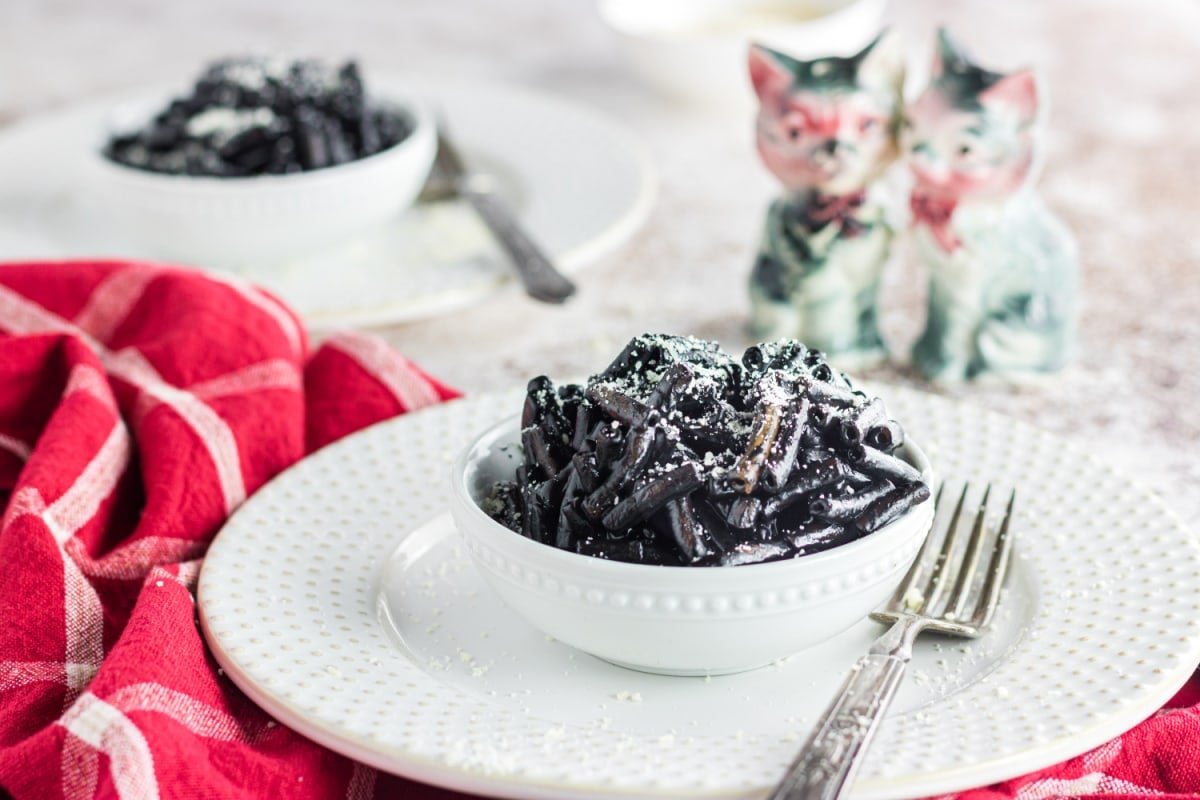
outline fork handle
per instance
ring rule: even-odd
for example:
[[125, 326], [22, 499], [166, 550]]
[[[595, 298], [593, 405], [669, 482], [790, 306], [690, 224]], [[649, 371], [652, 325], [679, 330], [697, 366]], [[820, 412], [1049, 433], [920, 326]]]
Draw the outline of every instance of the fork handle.
[[840, 691], [825, 712], [802, 749], [768, 800], [829, 800], [840, 797], [854, 776], [883, 717], [894, 697], [911, 659], [911, 647], [892, 653], [871, 653], [859, 659], [853, 666]]
[[575, 285], [558, 270], [540, 248], [516, 221], [509, 209], [493, 193], [472, 187], [469, 181], [463, 181], [459, 188], [460, 196], [471, 205], [512, 261], [526, 293], [535, 299], [550, 303], [562, 303], [576, 292]]

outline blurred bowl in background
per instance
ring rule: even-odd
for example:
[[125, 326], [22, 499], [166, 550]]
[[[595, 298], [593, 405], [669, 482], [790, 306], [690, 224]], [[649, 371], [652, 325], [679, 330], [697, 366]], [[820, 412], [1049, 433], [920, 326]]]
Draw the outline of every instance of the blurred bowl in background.
[[879, 31], [887, 0], [599, 0], [598, 11], [605, 23], [618, 34], [627, 59], [649, 84], [669, 97], [693, 103], [748, 106], [753, 97], [747, 74], [747, 50], [750, 42], [759, 42], [802, 59], [854, 52], [867, 44]]
[[140, 126], [167, 103], [162, 96], [122, 104], [112, 109], [105, 130], [97, 131], [87, 188], [96, 211], [141, 256], [173, 260], [197, 266], [230, 269], [283, 261], [350, 238], [399, 214], [413, 203], [427, 179], [436, 150], [436, 122], [430, 109], [412, 99], [386, 96], [373, 98], [373, 103], [394, 108], [409, 117], [411, 131], [405, 139], [380, 152], [346, 163], [300, 173], [238, 177], [191, 176], [150, 172], [112, 161], [101, 150], [111, 134]]

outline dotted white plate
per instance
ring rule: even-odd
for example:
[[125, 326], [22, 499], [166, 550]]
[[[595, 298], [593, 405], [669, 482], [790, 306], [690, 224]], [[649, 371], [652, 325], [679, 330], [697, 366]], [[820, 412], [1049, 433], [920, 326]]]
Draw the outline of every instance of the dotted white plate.
[[[199, 584], [200, 619], [217, 659], [238, 686], [282, 722], [333, 749], [382, 769], [443, 786], [497, 797], [753, 797], [773, 783], [852, 663], [882, 629], [867, 620], [833, 640], [758, 671], [711, 679], [656, 676], [620, 669], [544, 637], [505, 608], [477, 575], [445, 514], [451, 459], [477, 431], [520, 408], [519, 393], [463, 399], [377, 425], [314, 454], [259, 491], [231, 519], [209, 550]], [[1018, 488], [1017, 557], [995, 630], [978, 641], [921, 637], [912, 669], [853, 789], [860, 798], [915, 797], [981, 785], [1049, 765], [1102, 743], [1146, 718], [1184, 682], [1200, 659], [1200, 550], [1193, 536], [1149, 491], [1065, 441], [1000, 416], [934, 396], [886, 386], [882, 392], [893, 414], [926, 450], [940, 474], [978, 481], [997, 478]]]
[[[493, 177], [498, 192], [562, 269], [571, 274], [621, 244], [644, 222], [656, 194], [657, 179], [647, 151], [621, 124], [587, 108], [527, 90], [483, 84], [430, 86], [368, 76], [368, 84], [397, 96], [421, 95], [446, 123], [470, 164]], [[419, 204], [397, 218], [352, 240], [286, 263], [251, 263], [229, 271], [274, 291], [316, 329], [396, 323], [441, 314], [481, 300], [513, 284], [512, 269], [480, 220], [462, 203]], [[144, 245], [120, 238], [104, 220], [100, 199], [87, 186], [89, 152], [97, 145], [108, 112], [123, 99], [115, 98], [32, 118], [0, 132], [0, 251], [5, 259], [109, 256], [156, 259]]]

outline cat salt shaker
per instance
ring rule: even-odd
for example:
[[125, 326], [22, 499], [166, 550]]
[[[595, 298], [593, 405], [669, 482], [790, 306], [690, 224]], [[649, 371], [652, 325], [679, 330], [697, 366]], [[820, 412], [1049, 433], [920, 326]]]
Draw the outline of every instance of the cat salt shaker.
[[756, 130], [757, 150], [765, 166], [782, 184], [785, 192], [771, 204], [750, 281], [751, 331], [757, 339], [795, 338], [820, 351], [845, 369], [881, 360], [886, 354], [877, 324], [878, 288], [894, 232], [885, 217], [884, 192], [875, 182], [898, 155], [897, 132], [902, 113], [903, 56], [897, 35], [885, 33], [856, 55], [803, 61], [756, 44], [749, 52], [750, 77], [760, 103]]
[[1074, 339], [1078, 274], [1076, 245], [1070, 232], [1044, 205], [1032, 186], [1038, 167], [1040, 124], [1045, 108], [1044, 92], [1033, 72], [1025, 69], [1006, 74], [989, 71], [972, 62], [944, 31], [939, 31], [931, 82], [908, 111], [902, 136], [908, 165], [915, 181], [911, 199], [914, 246], [930, 277], [927, 324], [911, 352], [915, 368], [930, 380], [947, 383], [989, 377], [1010, 381], [1059, 369], [1066, 361]]

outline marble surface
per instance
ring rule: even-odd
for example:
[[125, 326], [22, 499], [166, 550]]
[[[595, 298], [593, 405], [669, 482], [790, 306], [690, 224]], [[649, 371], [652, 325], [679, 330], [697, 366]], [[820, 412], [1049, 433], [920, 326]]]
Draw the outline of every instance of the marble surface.
[[[194, 3], [121, 0], [96, 5], [78, 0], [4, 0], [0, 42], [0, 125], [107, 93], [192, 74], [199, 64], [219, 54], [266, 49], [333, 57], [356, 56], [372, 68], [443, 79], [505, 81], [572, 98], [620, 118], [648, 143], [660, 174], [660, 196], [647, 224], [629, 243], [580, 274], [581, 295], [565, 307], [538, 306], [511, 289], [469, 309], [426, 321], [380, 329], [389, 342], [431, 371], [469, 393], [512, 386], [539, 372], [572, 377], [601, 368], [629, 336], [648, 330], [693, 333], [738, 349], [748, 343], [743, 328], [748, 308], [744, 287], [763, 210], [775, 188], [752, 154], [747, 108], [735, 101], [679, 102], [656, 93], [622, 58], [618, 40], [584, 1], [556, 0], [454, 0], [439, 3], [311, 0]], [[1049, 157], [1042, 184], [1046, 199], [1080, 236], [1085, 298], [1080, 351], [1072, 369], [1054, 379], [1016, 389], [967, 385], [953, 394], [1074, 439], [1157, 489], [1185, 520], [1200, 516], [1200, 199], [1200, 92], [1200, 6], [1191, 0], [1022, 2], [894, 0], [887, 14], [909, 37], [920, 71], [935, 23], [946, 22], [983, 62], [1003, 67], [1037, 63], [1053, 93]], [[890, 271], [882, 326], [901, 354], [920, 328], [924, 277], [903, 249]], [[868, 377], [921, 386], [901, 361], [872, 371]]]

